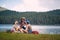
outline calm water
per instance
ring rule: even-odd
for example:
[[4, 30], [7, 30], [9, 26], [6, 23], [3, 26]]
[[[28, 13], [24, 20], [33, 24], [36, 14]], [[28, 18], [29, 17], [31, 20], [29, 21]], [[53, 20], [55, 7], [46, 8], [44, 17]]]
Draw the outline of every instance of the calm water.
[[[60, 34], [60, 26], [48, 25], [31, 25], [33, 30], [33, 31], [37, 31], [41, 34]], [[12, 29], [13, 25], [11, 24], [0, 24], [0, 33], [1, 31], [5, 32], [7, 30]]]

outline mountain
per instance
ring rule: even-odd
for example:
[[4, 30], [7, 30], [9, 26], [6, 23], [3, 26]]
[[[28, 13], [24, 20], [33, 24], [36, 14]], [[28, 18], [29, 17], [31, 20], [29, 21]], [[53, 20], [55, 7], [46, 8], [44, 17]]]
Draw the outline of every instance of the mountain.
[[[13, 24], [15, 20], [16, 21], [17, 19], [19, 22], [21, 17], [25, 17], [29, 20], [31, 24], [40, 25], [60, 25], [60, 9], [55, 9], [57, 10], [54, 10], [46, 12], [19, 12], [10, 10], [6, 10], [0, 11], [0, 24]], [[4, 9], [5, 8], [0, 8], [0, 10]]]
[[1, 7], [0, 6], [0, 11], [4, 11], [8, 9]]

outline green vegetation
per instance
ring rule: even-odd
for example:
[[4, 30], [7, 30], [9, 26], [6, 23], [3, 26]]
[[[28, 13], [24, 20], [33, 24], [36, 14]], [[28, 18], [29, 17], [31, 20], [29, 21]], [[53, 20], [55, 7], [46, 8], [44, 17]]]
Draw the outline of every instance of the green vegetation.
[[10, 33], [0, 32], [0, 40], [60, 40], [60, 34], [41, 34], [37, 35], [31, 34], [27, 34], [15, 33]]
[[29, 21], [30, 19], [31, 24], [40, 25], [60, 25], [60, 10], [58, 9], [56, 10], [45, 12], [20, 12], [12, 11], [8, 10], [0, 11], [0, 24], [10, 24], [14, 23], [15, 20], [21, 21], [20, 20], [21, 17], [26, 17]]

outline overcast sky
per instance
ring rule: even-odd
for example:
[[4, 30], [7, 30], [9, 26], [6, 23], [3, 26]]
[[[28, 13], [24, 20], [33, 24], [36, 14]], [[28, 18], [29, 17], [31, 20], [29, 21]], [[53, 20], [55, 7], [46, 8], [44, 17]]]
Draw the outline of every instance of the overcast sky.
[[3, 7], [4, 7], [11, 10], [22, 11], [39, 11], [37, 12], [43, 11], [47, 11], [56, 9], [60, 9], [60, 0], [0, 0], [0, 6]]

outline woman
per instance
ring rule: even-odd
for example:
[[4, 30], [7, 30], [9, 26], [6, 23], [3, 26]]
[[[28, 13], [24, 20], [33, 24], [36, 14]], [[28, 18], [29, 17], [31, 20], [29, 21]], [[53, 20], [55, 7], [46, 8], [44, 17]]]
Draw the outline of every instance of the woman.
[[23, 33], [28, 33], [27, 28], [27, 26], [25, 22], [21, 22], [20, 27], [20, 32]]
[[30, 25], [28, 21], [27, 22], [25, 17], [22, 17], [21, 19], [20, 30], [22, 33], [31, 33], [32, 31], [31, 25]]
[[14, 32], [18, 32], [19, 27], [18, 22], [19, 21], [15, 21], [15, 22], [13, 26]]
[[20, 32], [23, 33], [29, 33], [27, 31], [27, 27], [26, 22], [25, 24], [26, 19], [27, 18], [23, 17], [19, 20], [21, 20], [20, 25]]

